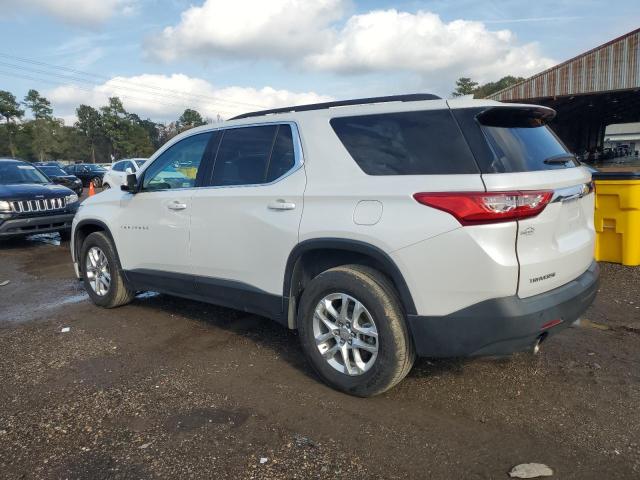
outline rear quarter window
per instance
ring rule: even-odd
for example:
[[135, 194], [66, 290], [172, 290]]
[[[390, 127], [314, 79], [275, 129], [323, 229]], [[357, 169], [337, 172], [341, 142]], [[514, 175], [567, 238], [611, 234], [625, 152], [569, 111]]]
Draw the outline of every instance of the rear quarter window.
[[579, 162], [571, 154], [563, 143], [546, 124], [554, 116], [551, 109], [503, 107], [483, 108], [459, 109], [453, 110], [453, 114], [459, 123], [479, 165], [482, 173], [510, 173], [570, 168], [578, 166]]
[[438, 110], [420, 111], [332, 118], [330, 123], [334, 131], [355, 162], [367, 175], [419, 175], [442, 174], [467, 174], [480, 173], [468, 147], [449, 109]]

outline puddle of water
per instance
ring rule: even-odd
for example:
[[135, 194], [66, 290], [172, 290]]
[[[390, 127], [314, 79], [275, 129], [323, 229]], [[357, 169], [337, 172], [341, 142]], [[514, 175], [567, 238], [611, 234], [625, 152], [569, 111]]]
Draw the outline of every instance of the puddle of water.
[[82, 292], [74, 295], [69, 296], [65, 298], [43, 305], [43, 307], [48, 308], [54, 308], [60, 306], [74, 303], [78, 303], [88, 299], [89, 297], [86, 292]]
[[136, 296], [137, 299], [143, 299], [152, 298], [158, 296], [159, 294], [158, 292], [148, 291], [137, 295]]
[[61, 240], [59, 234], [55, 233], [49, 233], [47, 234], [35, 234], [27, 237], [27, 241], [33, 241], [47, 244], [56, 246], [60, 246]]

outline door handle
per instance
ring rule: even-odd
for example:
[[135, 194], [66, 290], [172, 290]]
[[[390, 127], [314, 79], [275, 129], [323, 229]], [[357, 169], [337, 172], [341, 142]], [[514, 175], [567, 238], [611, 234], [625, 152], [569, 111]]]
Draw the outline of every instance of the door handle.
[[183, 210], [187, 208], [187, 205], [178, 201], [174, 201], [166, 206], [168, 208], [175, 211]]
[[268, 208], [274, 210], [291, 210], [295, 209], [296, 205], [295, 203], [290, 202], [286, 202], [283, 200], [276, 200], [278, 201], [271, 202], [268, 204]]

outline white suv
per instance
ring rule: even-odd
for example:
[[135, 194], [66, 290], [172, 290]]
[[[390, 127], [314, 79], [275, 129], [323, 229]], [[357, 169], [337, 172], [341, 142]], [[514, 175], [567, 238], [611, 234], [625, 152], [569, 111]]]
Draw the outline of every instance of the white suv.
[[102, 183], [102, 189], [119, 188], [126, 182], [126, 176], [129, 174], [138, 172], [147, 160], [144, 158], [133, 158], [129, 159], [124, 159], [113, 163], [103, 176]]
[[82, 278], [94, 304], [109, 308], [129, 303], [137, 291], [152, 290], [222, 305], [268, 317], [299, 332], [303, 350], [319, 376], [334, 387], [357, 396], [375, 395], [393, 386], [409, 372], [416, 355], [434, 357], [501, 355], [520, 350], [536, 350], [542, 340], [573, 323], [591, 303], [597, 291], [598, 267], [593, 260], [594, 238], [593, 218], [594, 198], [590, 172], [579, 164], [546, 125], [554, 116], [553, 109], [480, 100], [445, 100], [422, 94], [309, 105], [245, 114], [220, 125], [190, 129], [163, 146], [124, 186], [85, 200], [75, 218], [71, 249], [78, 278]]

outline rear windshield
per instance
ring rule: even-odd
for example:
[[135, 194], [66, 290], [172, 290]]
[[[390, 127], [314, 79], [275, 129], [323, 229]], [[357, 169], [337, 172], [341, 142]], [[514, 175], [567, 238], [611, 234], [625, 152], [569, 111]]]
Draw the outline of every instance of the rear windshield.
[[420, 111], [332, 118], [330, 123], [338, 137], [358, 166], [368, 175], [418, 175], [441, 174], [468, 174], [479, 173], [472, 155], [449, 109], [439, 110]]
[[483, 173], [507, 173], [572, 168], [580, 164], [550, 128], [546, 124], [553, 116], [552, 111], [533, 108], [529, 109], [519, 109], [508, 107], [495, 107], [488, 109], [464, 109], [452, 110], [466, 136]]

